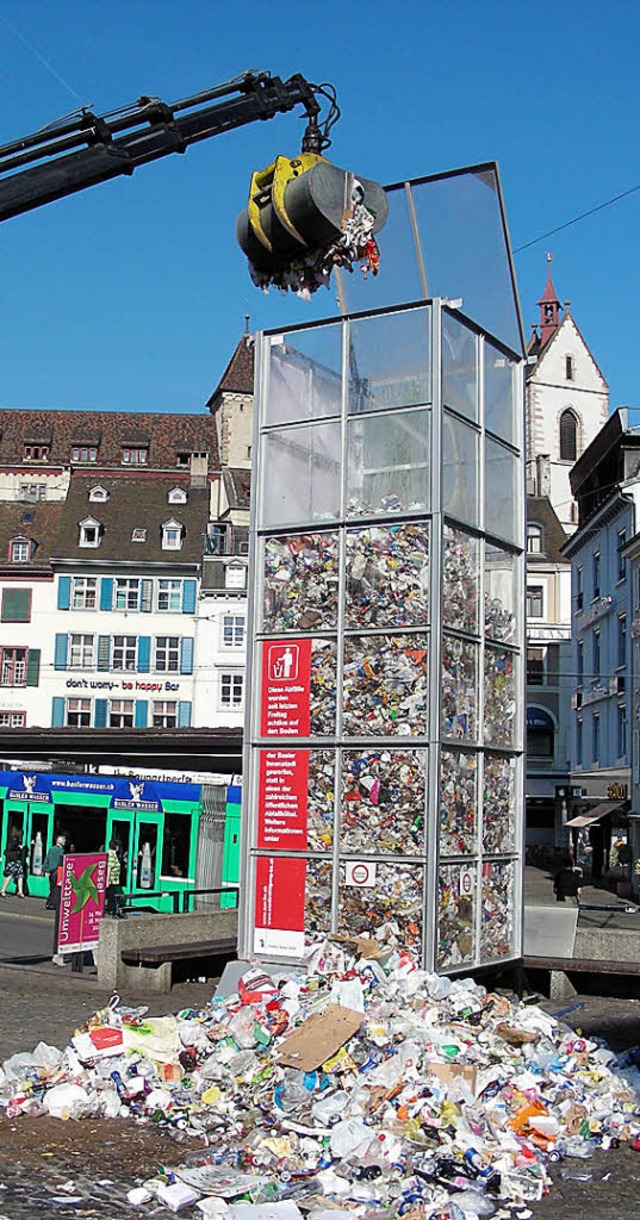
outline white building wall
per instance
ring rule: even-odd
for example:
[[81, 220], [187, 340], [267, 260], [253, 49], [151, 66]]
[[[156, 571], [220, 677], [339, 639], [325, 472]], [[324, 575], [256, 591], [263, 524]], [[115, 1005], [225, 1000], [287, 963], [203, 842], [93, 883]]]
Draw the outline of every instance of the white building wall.
[[242, 728], [244, 723], [247, 609], [247, 596], [235, 597], [209, 593], [201, 596], [198, 603], [197, 640], [196, 650], [197, 664], [197, 680], [195, 689], [194, 724], [198, 726], [215, 724], [217, 728]]
[[17, 501], [27, 503], [65, 501], [70, 479], [70, 469], [52, 470], [42, 466], [35, 466], [31, 468], [23, 468], [17, 471], [0, 470], [0, 501]]
[[[60, 727], [76, 723], [76, 727], [129, 727], [123, 724], [112, 724], [112, 715], [127, 714], [114, 703], [123, 700], [133, 703], [134, 727], [154, 727], [154, 714], [166, 718], [158, 727], [192, 727], [197, 662], [195, 650], [195, 627], [198, 583], [194, 578], [164, 568], [161, 573], [145, 571], [126, 571], [127, 580], [151, 581], [150, 610], [118, 609], [116, 604], [117, 580], [126, 574], [115, 568], [97, 570], [79, 565], [69, 572], [56, 573], [55, 592], [43, 653], [46, 675], [46, 725]], [[172, 581], [171, 598], [182, 602], [185, 581], [191, 581], [193, 610], [161, 609], [161, 581]], [[73, 600], [82, 580], [96, 580], [94, 608], [76, 608]], [[112, 607], [104, 608], [103, 581], [112, 581]], [[71, 579], [69, 609], [59, 607], [66, 599], [60, 588], [65, 579]], [[116, 640], [122, 636], [136, 643], [123, 654]], [[69, 700], [87, 700], [87, 709], [73, 708]], [[74, 716], [88, 714], [89, 724], [74, 722]]]
[[219, 446], [220, 450], [221, 464], [232, 469], [249, 469], [251, 465], [251, 451], [253, 427], [253, 396], [225, 391], [222, 396], [222, 402], [217, 412]]
[[[29, 579], [25, 576], [25, 580], [7, 579], [0, 580], [0, 601], [4, 605], [4, 590], [23, 590], [30, 593], [30, 617], [28, 622], [0, 622], [0, 726], [11, 728], [19, 725], [7, 723], [5, 718], [13, 713], [24, 714], [24, 727], [47, 727], [50, 723], [50, 643], [55, 622], [55, 594], [53, 579]], [[23, 649], [40, 651], [38, 684], [33, 686], [15, 682], [15, 675], [11, 673], [10, 666], [4, 664], [5, 650]]]
[[[578, 423], [577, 457], [590, 444], [608, 418], [609, 409], [608, 388], [572, 317], [567, 315], [541, 355], [529, 377], [527, 387], [528, 442], [527, 466], [529, 483], [533, 484], [535, 460], [538, 455], [548, 455], [550, 460], [550, 481], [549, 498], [565, 530], [572, 532], [576, 527], [577, 518], [571, 493], [569, 477], [573, 462], [560, 460], [560, 419], [565, 410], [570, 409], [575, 413]], [[566, 379], [567, 359], [570, 355], [572, 361], [573, 379]]]

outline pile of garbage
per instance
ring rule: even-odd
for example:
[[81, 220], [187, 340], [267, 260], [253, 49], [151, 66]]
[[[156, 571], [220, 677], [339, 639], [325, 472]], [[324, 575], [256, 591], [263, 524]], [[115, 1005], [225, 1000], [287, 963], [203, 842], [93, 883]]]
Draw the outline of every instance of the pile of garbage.
[[8, 1116], [115, 1117], [159, 1125], [179, 1145], [198, 1140], [195, 1150], [171, 1148], [180, 1165], [129, 1191], [130, 1203], [246, 1220], [259, 1216], [288, 1220], [378, 1216], [381, 1208], [406, 1220], [477, 1220], [485, 1216], [526, 1218], [550, 1184], [549, 1163], [568, 1157], [589, 1158], [597, 1148], [640, 1139], [639, 1071], [634, 1054], [622, 1061], [602, 1042], [581, 1037], [544, 1010], [487, 990], [469, 977], [452, 979], [423, 971], [406, 950], [382, 950], [376, 941], [362, 937], [338, 944], [326, 941], [309, 946], [304, 970], [268, 974], [256, 964], [240, 978], [236, 993], [170, 1017], [150, 1018], [146, 1008], [124, 1008], [117, 997], [76, 1031], [64, 1053], [41, 1042], [32, 1054], [15, 1054], [0, 1068], [0, 1101]]

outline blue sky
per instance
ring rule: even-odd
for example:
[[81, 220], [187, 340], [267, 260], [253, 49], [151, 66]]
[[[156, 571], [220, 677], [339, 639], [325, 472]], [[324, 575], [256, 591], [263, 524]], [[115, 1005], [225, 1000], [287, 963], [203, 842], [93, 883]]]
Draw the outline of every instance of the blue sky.
[[[108, 7], [93, 0], [0, 0], [0, 143], [19, 137], [86, 102], [105, 112], [149, 92], [171, 102], [253, 67], [335, 84], [342, 110], [330, 155], [338, 164], [385, 183], [496, 158], [500, 164], [513, 248], [640, 182], [637, 162], [640, 30], [638, 0], [560, 0], [555, 4], [464, 0], [356, 4], [220, 3], [216, 0], [112, 0]], [[290, 114], [212, 140], [135, 173], [1, 225], [2, 304], [0, 402], [2, 406], [199, 411], [220, 377], [250, 312], [252, 329], [307, 320], [304, 302], [266, 297], [253, 288], [234, 238], [235, 217], [246, 197], [250, 170], [267, 164], [277, 152], [297, 152], [302, 124]], [[560, 299], [566, 299], [611, 388], [611, 405], [640, 405], [636, 362], [640, 192], [521, 253], [515, 259], [525, 329], [528, 334], [546, 278], [545, 250], [554, 252], [553, 279]], [[326, 294], [326, 314], [333, 313], [333, 297]]]

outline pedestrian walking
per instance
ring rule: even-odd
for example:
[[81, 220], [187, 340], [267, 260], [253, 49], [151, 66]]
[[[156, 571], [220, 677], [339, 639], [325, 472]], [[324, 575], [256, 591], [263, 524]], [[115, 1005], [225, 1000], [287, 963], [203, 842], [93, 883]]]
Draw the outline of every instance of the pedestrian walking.
[[583, 870], [570, 858], [554, 878], [553, 888], [555, 893], [557, 902], [565, 902], [567, 897], [573, 898], [576, 905], [579, 905], [582, 891]]
[[53, 952], [52, 961], [56, 966], [63, 967], [65, 964], [64, 956], [58, 952], [59, 921], [61, 901], [63, 868], [62, 859], [55, 873], [55, 884], [51, 895], [52, 909], [54, 911], [53, 932]]
[[109, 844], [107, 867], [107, 882], [105, 892], [105, 902], [109, 916], [116, 918], [125, 918], [122, 908], [122, 887], [120, 883], [121, 873], [121, 846], [118, 840], [112, 839]]
[[0, 892], [0, 896], [6, 897], [8, 887], [11, 881], [15, 881], [18, 896], [24, 898], [23, 882], [24, 872], [22, 860], [22, 846], [20, 833], [14, 832], [5, 851], [4, 881]]
[[57, 882], [57, 871], [62, 862], [66, 839], [64, 834], [58, 834], [54, 843], [49, 849], [45, 858], [43, 868], [44, 872], [49, 878], [49, 895], [45, 904], [45, 908], [51, 910], [55, 909], [54, 902], [54, 892]]

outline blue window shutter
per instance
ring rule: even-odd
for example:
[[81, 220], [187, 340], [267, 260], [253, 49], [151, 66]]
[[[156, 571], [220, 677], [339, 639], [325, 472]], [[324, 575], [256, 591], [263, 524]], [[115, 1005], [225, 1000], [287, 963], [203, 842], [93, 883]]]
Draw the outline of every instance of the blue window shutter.
[[100, 589], [100, 610], [105, 610], [109, 611], [112, 609], [113, 597], [113, 579], [109, 577], [102, 577]]
[[67, 666], [68, 637], [66, 633], [55, 633], [54, 669], [59, 670], [65, 670]]
[[110, 636], [98, 636], [98, 660], [97, 665], [98, 671], [104, 672], [109, 670], [110, 664]]
[[95, 699], [94, 720], [94, 726], [97, 728], [104, 728], [107, 724], [107, 699]]
[[148, 704], [148, 700], [137, 700], [135, 704], [135, 728], [142, 728], [147, 727]]
[[196, 591], [197, 581], [190, 579], [183, 581], [182, 596], [182, 612], [191, 614], [195, 613], [196, 603]]
[[51, 727], [64, 727], [65, 703], [65, 699], [62, 697], [53, 697], [52, 702], [52, 714]]
[[58, 584], [58, 595], [57, 608], [61, 610], [69, 610], [70, 606], [71, 578], [68, 576], [60, 576]]
[[193, 669], [194, 641], [193, 637], [182, 637], [180, 645], [180, 673], [185, 674], [193, 674]]
[[142, 636], [138, 638], [137, 658], [138, 658], [137, 668], [139, 673], [148, 673], [150, 668], [151, 638]]
[[184, 728], [191, 727], [191, 717], [192, 703], [189, 701], [178, 701], [178, 728]]

